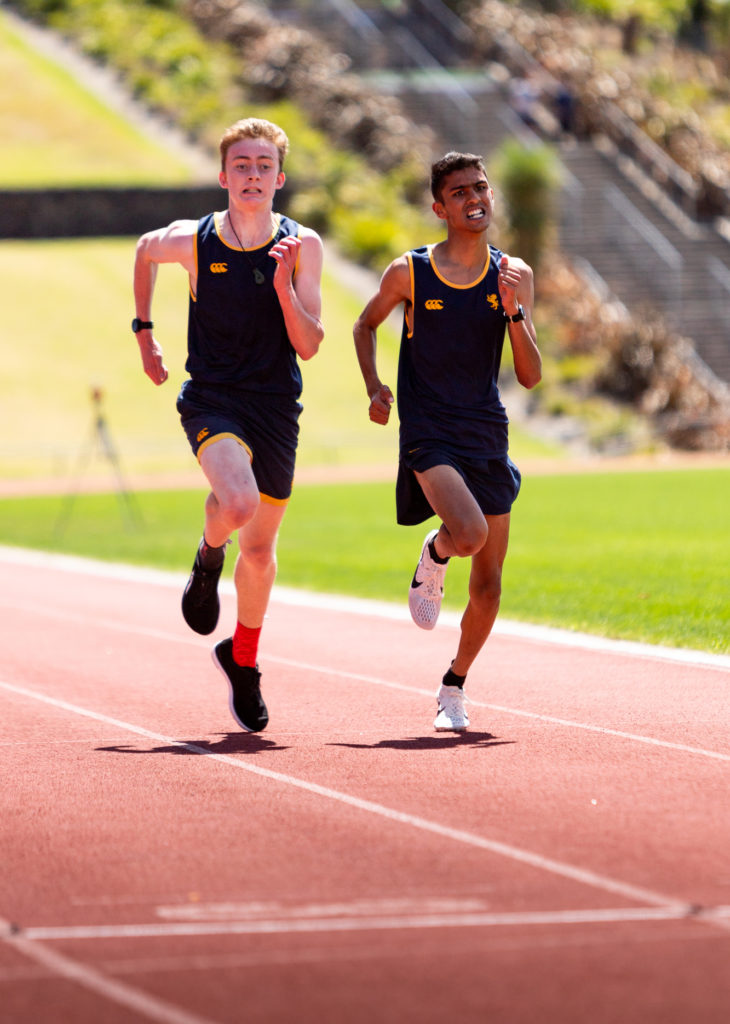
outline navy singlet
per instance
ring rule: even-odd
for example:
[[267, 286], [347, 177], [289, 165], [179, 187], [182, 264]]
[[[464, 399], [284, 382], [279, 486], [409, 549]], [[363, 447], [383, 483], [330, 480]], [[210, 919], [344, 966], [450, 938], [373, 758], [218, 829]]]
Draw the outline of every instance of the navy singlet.
[[468, 284], [456, 284], [447, 280], [435, 266], [432, 245], [412, 249], [407, 255], [411, 276], [412, 304], [404, 317], [398, 372], [398, 406], [401, 454], [424, 442], [437, 442], [458, 455], [487, 459], [506, 457], [508, 448], [508, 419], [498, 391], [498, 377], [505, 334], [506, 323], [497, 285], [498, 270], [502, 252], [495, 247], [489, 246], [489, 257], [480, 275]]

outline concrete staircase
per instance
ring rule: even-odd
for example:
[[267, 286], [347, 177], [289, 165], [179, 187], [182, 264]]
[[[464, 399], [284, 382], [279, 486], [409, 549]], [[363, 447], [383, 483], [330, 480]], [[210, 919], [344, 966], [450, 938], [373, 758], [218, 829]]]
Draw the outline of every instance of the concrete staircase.
[[560, 247], [583, 267], [589, 276], [639, 316], [663, 316], [676, 330], [692, 339], [702, 361], [721, 381], [730, 382], [730, 243], [712, 224], [695, 221], [631, 159], [627, 159], [606, 136], [589, 140], [560, 139], [546, 110], [537, 134], [521, 122], [510, 105], [509, 86], [515, 67], [515, 53], [505, 54], [507, 65], [475, 69], [470, 61], [470, 30], [439, 0], [411, 0], [407, 3], [345, 0], [329, 0], [298, 6], [287, 0], [270, 3], [276, 15], [321, 33], [336, 48], [350, 56], [354, 70], [368, 79], [374, 88], [399, 97], [412, 122], [427, 125], [438, 135], [439, 154], [449, 147], [483, 153], [487, 159], [508, 136], [519, 136], [529, 145], [547, 136], [555, 145], [564, 170], [564, 185], [560, 197]]
[[610, 289], [631, 311], [648, 316], [661, 314], [674, 329], [691, 338], [705, 363], [722, 379], [730, 382], [730, 245], [710, 226], [692, 221], [610, 148], [603, 151], [599, 141], [579, 143], [560, 152], [565, 167], [571, 176], [569, 187], [564, 190], [560, 241], [566, 252], [585, 261], [594, 268]]

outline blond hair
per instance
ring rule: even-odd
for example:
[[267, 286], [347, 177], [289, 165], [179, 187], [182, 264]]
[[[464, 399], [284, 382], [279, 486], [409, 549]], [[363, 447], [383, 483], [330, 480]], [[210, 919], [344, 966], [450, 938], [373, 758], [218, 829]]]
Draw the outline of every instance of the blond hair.
[[233, 143], [246, 138], [262, 138], [270, 142], [277, 148], [279, 159], [279, 170], [283, 169], [284, 160], [288, 150], [289, 142], [286, 134], [279, 126], [265, 119], [251, 117], [240, 120], [228, 128], [224, 133], [220, 141], [221, 167], [224, 171], [227, 153]]

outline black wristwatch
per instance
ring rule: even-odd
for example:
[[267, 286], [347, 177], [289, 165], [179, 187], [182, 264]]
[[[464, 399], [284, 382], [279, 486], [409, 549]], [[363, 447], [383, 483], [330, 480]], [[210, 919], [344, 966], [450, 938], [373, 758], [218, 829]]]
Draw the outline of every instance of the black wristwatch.
[[504, 314], [505, 318], [508, 322], [515, 323], [519, 322], [525, 319], [525, 315], [524, 310], [522, 305], [518, 305], [518, 311], [513, 315], [509, 315], [505, 312]]
[[135, 317], [132, 322], [131, 327], [132, 331], [136, 334], [142, 330], [147, 329], [151, 329], [155, 326], [152, 321], [143, 321]]

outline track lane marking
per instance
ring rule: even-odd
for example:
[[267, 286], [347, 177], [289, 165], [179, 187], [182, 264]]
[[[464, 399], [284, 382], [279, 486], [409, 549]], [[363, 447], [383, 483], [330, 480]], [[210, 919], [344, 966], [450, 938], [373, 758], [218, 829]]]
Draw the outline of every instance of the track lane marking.
[[110, 1001], [126, 1007], [148, 1019], [164, 1024], [215, 1024], [210, 1019], [191, 1014], [173, 1006], [124, 982], [108, 977], [100, 972], [40, 943], [37, 938], [31, 938], [27, 932], [18, 931], [8, 922], [0, 919], [0, 938], [16, 951], [57, 976], [76, 983]]
[[684, 902], [664, 894], [565, 863], [515, 846], [445, 825], [303, 779], [259, 766], [231, 756], [214, 752], [188, 741], [183, 741], [36, 691], [0, 680], [0, 688], [17, 694], [169, 746], [177, 746], [231, 767], [313, 794], [412, 828], [485, 851], [571, 881], [617, 895], [628, 900], [678, 911], [686, 906]]
[[[730, 763], [730, 753], [721, 752], [628, 732], [607, 727], [481, 701], [470, 697], [468, 702], [473, 706], [505, 714], [610, 736], [655, 747], [691, 754]], [[153, 639], [209, 650], [210, 642], [197, 637], [185, 636], [154, 628], [122, 623], [102, 617], [91, 619], [86, 615], [50, 606], [32, 605], [19, 602], [4, 605], [0, 601], [0, 606], [31, 613], [35, 617], [42, 614], [48, 617], [82, 624], [86, 630], [90, 624], [119, 633], [128, 633]], [[377, 677], [310, 663], [267, 653], [267, 661], [315, 673], [328, 675], [427, 697], [432, 700], [435, 696], [435, 690], [408, 686], [397, 682]]]
[[[471, 705], [515, 716], [529, 718], [562, 726], [609, 735], [654, 746], [695, 754], [714, 759], [730, 762], [730, 754], [710, 750], [672, 742], [605, 727], [504, 706], [482, 701], [469, 697], [468, 701]], [[300, 661], [267, 654], [267, 660], [317, 673], [334, 675], [362, 682], [435, 698], [435, 691], [412, 687], [376, 677], [305, 663]]]
[[111, 925], [31, 926], [20, 933], [32, 942], [81, 940], [194, 937], [220, 935], [293, 934], [415, 929], [528, 927], [557, 925], [606, 924], [727, 918], [730, 913], [730, 908], [717, 908], [700, 912], [688, 905], [680, 906], [602, 909], [483, 913], [434, 914], [379, 917], [331, 917], [302, 920], [292, 918], [259, 920], [201, 921]]

